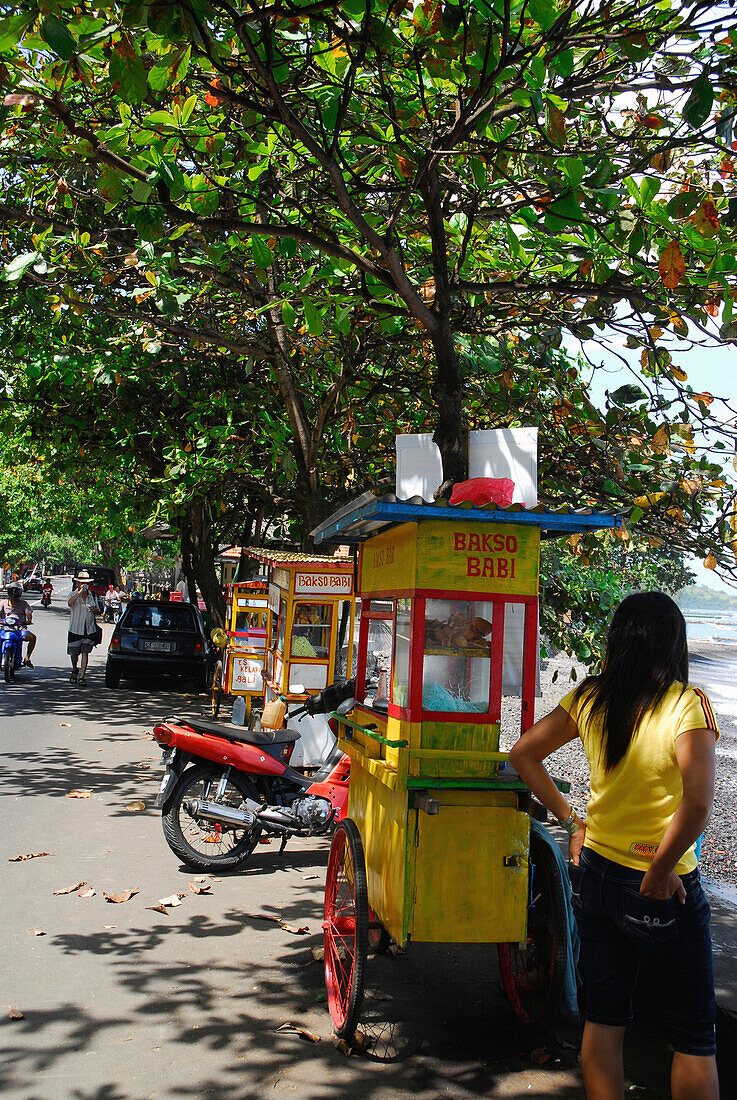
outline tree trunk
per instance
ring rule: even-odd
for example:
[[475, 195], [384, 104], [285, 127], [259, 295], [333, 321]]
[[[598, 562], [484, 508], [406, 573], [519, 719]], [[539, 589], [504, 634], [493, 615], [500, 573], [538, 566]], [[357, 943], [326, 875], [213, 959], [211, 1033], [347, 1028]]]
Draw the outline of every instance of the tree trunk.
[[[215, 552], [211, 539], [212, 525], [207, 502], [201, 499], [195, 499], [188, 505], [186, 517], [186, 536], [183, 531], [183, 551], [188, 551], [191, 561], [191, 571], [215, 626], [225, 626], [225, 602], [216, 569]], [[194, 589], [190, 594], [190, 600], [194, 602], [196, 598]]]
[[446, 321], [432, 337], [437, 367], [437, 375], [433, 389], [437, 410], [437, 420], [433, 440], [440, 449], [443, 469], [443, 482], [434, 495], [437, 500], [449, 498], [453, 483], [466, 480], [468, 476], [468, 435], [464, 425], [461, 374], [450, 325]]

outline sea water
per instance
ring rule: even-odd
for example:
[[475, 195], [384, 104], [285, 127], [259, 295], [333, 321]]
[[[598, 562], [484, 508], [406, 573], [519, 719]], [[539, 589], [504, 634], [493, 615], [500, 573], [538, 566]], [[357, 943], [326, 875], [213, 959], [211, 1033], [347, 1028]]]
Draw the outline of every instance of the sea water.
[[737, 619], [734, 612], [730, 610], [721, 612], [717, 609], [690, 609], [684, 612], [687, 629], [687, 638], [691, 641], [703, 641], [720, 644], [737, 644]]

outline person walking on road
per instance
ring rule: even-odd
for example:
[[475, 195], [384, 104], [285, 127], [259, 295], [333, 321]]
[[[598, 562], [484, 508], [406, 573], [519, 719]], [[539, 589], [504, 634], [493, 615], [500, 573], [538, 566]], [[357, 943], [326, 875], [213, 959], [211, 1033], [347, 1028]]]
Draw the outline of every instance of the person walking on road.
[[71, 658], [72, 669], [69, 682], [86, 685], [86, 674], [90, 652], [96, 643], [95, 638], [97, 628], [95, 614], [98, 604], [88, 588], [93, 578], [84, 570], [75, 579], [79, 585], [69, 598], [70, 618], [68, 630], [67, 651]]
[[30, 658], [36, 644], [36, 635], [26, 628], [32, 623], [32, 609], [30, 605], [23, 597], [23, 589], [20, 582], [14, 581], [7, 585], [7, 600], [3, 601], [0, 611], [0, 617], [4, 619], [8, 615], [15, 615], [21, 623], [23, 640], [28, 643], [26, 656], [22, 663], [23, 667], [34, 668]]
[[[711, 703], [703, 691], [688, 686], [688, 656], [685, 621], [677, 605], [664, 593], [648, 592], [629, 595], [613, 614], [603, 669], [565, 696], [557, 708], [525, 733], [511, 750], [510, 761], [532, 792], [570, 833], [572, 903], [581, 942], [580, 962], [585, 989], [585, 1021], [581, 1062], [588, 1100], [622, 1100], [624, 1090], [623, 1043], [626, 1025], [632, 1022], [633, 994], [642, 963], [657, 977], [661, 1007], [674, 1053], [671, 1071], [671, 1100], [718, 1100], [715, 1029], [715, 1003], [709, 905], [701, 886], [695, 848], [711, 813], [714, 790], [715, 742], [719, 734]], [[585, 823], [566, 802], [542, 763], [558, 747], [581, 738], [591, 772], [591, 792]]]

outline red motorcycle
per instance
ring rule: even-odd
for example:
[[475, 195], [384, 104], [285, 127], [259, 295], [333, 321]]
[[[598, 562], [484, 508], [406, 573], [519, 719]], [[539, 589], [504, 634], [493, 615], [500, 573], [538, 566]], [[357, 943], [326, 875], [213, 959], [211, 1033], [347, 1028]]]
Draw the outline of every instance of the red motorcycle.
[[[311, 776], [288, 766], [299, 733], [289, 729], [248, 729], [216, 720], [168, 717], [154, 727], [154, 738], [164, 749], [162, 761], [166, 769], [155, 804], [161, 810], [164, 836], [171, 849], [185, 865], [200, 870], [234, 869], [247, 862], [262, 835], [280, 837], [282, 851], [290, 836], [312, 836], [325, 834], [345, 815], [351, 760], [339, 750], [336, 739], [322, 764]], [[289, 717], [332, 712], [347, 714], [354, 704], [355, 681], [327, 686], [319, 695], [311, 696]]]

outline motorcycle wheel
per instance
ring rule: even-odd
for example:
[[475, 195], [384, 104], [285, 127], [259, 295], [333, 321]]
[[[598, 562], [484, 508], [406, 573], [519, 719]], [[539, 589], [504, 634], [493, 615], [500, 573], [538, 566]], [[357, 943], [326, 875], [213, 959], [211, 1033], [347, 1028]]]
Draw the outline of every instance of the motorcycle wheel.
[[2, 663], [4, 679], [7, 684], [13, 680], [15, 672], [15, 655], [11, 649], [7, 649], [3, 655]]
[[[200, 870], [232, 869], [241, 866], [251, 855], [260, 837], [261, 829], [257, 826], [248, 829], [197, 821], [182, 808], [184, 799], [195, 798], [209, 800], [213, 798], [224, 770], [206, 763], [188, 769], [182, 776], [168, 804], [162, 812], [162, 824], [165, 837], [172, 851], [189, 867]], [[251, 782], [236, 772], [231, 771], [222, 803], [239, 809], [247, 798], [258, 800], [257, 791]]]

